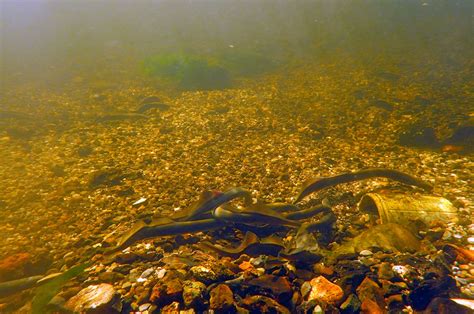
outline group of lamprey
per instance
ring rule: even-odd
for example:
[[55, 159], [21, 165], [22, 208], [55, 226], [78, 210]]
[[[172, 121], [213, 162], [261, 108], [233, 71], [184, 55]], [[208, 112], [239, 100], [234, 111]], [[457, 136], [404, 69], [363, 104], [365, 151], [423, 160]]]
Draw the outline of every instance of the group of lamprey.
[[[249, 230], [249, 228], [264, 228], [274, 226], [281, 226], [296, 229], [298, 234], [306, 234], [318, 231], [323, 233], [331, 229], [337, 218], [327, 201], [323, 201], [320, 205], [307, 209], [300, 209], [297, 204], [312, 193], [344, 183], [379, 177], [387, 178], [404, 184], [418, 187], [426, 191], [433, 191], [431, 185], [411, 175], [395, 170], [380, 168], [371, 168], [329, 177], [325, 177], [310, 181], [305, 184], [293, 203], [266, 203], [259, 201], [253, 202], [250, 191], [240, 187], [232, 188], [224, 192], [215, 192], [207, 191], [202, 194], [199, 200], [185, 210], [176, 211], [171, 217], [143, 220], [138, 222], [125, 234], [117, 240], [116, 245], [107, 249], [107, 253], [114, 253], [122, 250], [141, 240], [163, 236], [169, 236], [213, 230], [230, 226], [242, 230]], [[254, 243], [265, 246], [271, 251], [274, 246], [279, 247], [273, 240], [261, 241], [252, 231], [247, 233], [240, 247], [248, 249]], [[206, 242], [200, 243], [212, 250], [218, 251], [224, 249]], [[224, 250], [227, 255], [237, 254], [243, 252], [238, 248]], [[238, 198], [243, 198], [243, 206], [235, 206], [230, 202]], [[318, 214], [322, 214], [319, 220], [311, 221], [311, 218]], [[279, 250], [280, 257], [285, 252]]]

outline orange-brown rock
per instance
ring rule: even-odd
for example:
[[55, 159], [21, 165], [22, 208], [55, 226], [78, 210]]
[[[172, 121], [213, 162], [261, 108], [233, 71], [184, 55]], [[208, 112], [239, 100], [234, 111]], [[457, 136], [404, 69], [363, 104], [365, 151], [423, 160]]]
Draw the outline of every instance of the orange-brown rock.
[[211, 290], [210, 295], [210, 309], [214, 310], [217, 313], [233, 313], [235, 310], [233, 295], [232, 291], [226, 284], [220, 284]]
[[366, 299], [362, 302], [361, 307], [361, 312], [365, 314], [384, 314], [384, 312], [379, 306], [377, 303], [369, 299]]
[[153, 287], [152, 292], [150, 297], [150, 301], [158, 305], [166, 305], [172, 303], [170, 302], [181, 300], [183, 291], [183, 286], [181, 280], [177, 278], [175, 278], [168, 281], [159, 282]]
[[311, 289], [310, 294], [309, 292], [308, 300], [315, 300], [326, 303], [331, 304], [335, 304], [341, 301], [344, 295], [343, 291], [341, 287], [331, 282], [322, 276], [314, 278], [310, 281]]
[[0, 281], [6, 281], [15, 279], [20, 278], [25, 276], [25, 270], [31, 262], [31, 255], [27, 253], [19, 253], [7, 257], [1, 260], [0, 261]]
[[357, 295], [359, 299], [362, 303], [367, 299], [371, 300], [376, 302], [380, 308], [384, 308], [385, 306], [384, 296], [384, 292], [382, 288], [376, 283], [372, 280], [370, 278], [366, 277], [362, 282], [356, 289]]

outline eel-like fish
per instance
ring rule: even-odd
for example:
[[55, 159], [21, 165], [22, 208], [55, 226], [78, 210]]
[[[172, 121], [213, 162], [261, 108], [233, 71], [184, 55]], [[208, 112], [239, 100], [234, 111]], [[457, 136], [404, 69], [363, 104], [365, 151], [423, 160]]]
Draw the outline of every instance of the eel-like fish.
[[354, 172], [345, 173], [331, 177], [319, 178], [313, 181], [306, 183], [294, 202], [297, 203], [310, 194], [320, 190], [340, 184], [352, 182], [377, 177], [383, 177], [397, 181], [402, 183], [419, 187], [425, 190], [430, 191], [434, 188], [429, 184], [417, 178], [405, 173], [396, 170], [381, 168], [370, 168]]
[[258, 211], [259, 210], [270, 210], [278, 212], [294, 212], [299, 211], [299, 207], [297, 205], [285, 203], [275, 202], [277, 203], [265, 203], [260, 201], [256, 201], [258, 202], [247, 207], [248, 208], [253, 208]]
[[143, 114], [149, 110], [153, 109], [157, 109], [161, 111], [167, 110], [171, 107], [168, 105], [163, 103], [155, 102], [151, 102], [147, 103], [143, 103], [136, 111], [136, 113]]
[[223, 193], [220, 193], [212, 197], [205, 201], [198, 207], [189, 214], [185, 219], [186, 221], [193, 220], [200, 216], [204, 213], [212, 211], [218, 207], [224, 204], [229, 202], [234, 199], [239, 197], [243, 197], [245, 206], [251, 205], [252, 200], [251, 193], [247, 190], [240, 187], [235, 187], [237, 188], [232, 188]]
[[263, 239], [259, 239], [257, 235], [251, 232], [247, 232], [244, 238], [237, 248], [224, 248], [220, 246], [214, 245], [207, 241], [200, 243], [199, 247], [200, 246], [203, 248], [212, 250], [223, 256], [228, 256], [236, 258], [242, 254], [246, 254], [250, 256], [268, 255], [273, 256], [278, 256], [279, 252], [285, 248], [281, 240], [281, 239], [271, 236]]
[[213, 216], [219, 220], [227, 221], [232, 223], [257, 224], [282, 225], [295, 228], [298, 228], [302, 225], [299, 222], [292, 220], [287, 219], [281, 215], [276, 212], [272, 212], [268, 213], [260, 211], [239, 211], [236, 209], [229, 206], [226, 207], [220, 206], [213, 211]]
[[171, 216], [171, 219], [178, 221], [183, 221], [187, 220], [188, 216], [193, 216], [195, 220], [207, 218], [211, 218], [211, 211], [205, 212], [199, 209], [202, 207], [208, 202], [222, 193], [218, 192], [207, 190], [200, 194], [199, 199], [189, 207], [183, 210], [178, 211]]
[[314, 207], [307, 209], [288, 213], [284, 215], [286, 219], [295, 220], [300, 220], [309, 218], [314, 216], [320, 213], [329, 211], [331, 208], [330, 206], [323, 204], [321, 204]]
[[179, 222], [166, 218], [159, 218], [161, 219], [154, 220], [149, 223], [142, 221], [138, 222], [132, 229], [119, 240], [116, 246], [109, 249], [106, 253], [112, 253], [126, 248], [136, 242], [144, 239], [162, 236], [178, 235], [179, 234], [197, 232], [210, 230], [219, 228], [224, 226], [223, 222], [216, 219], [207, 219], [192, 221], [187, 221]]
[[34, 287], [38, 285], [38, 281], [44, 277], [45, 276], [39, 275], [38, 276], [34, 276], [5, 282], [0, 283], [0, 297], [5, 297], [12, 294]]
[[300, 234], [304, 232], [308, 232], [310, 233], [318, 231], [323, 233], [328, 231], [336, 221], [337, 219], [333, 211], [329, 208], [329, 210], [326, 209], [324, 214], [322, 218], [315, 222], [303, 223], [297, 233], [298, 234]]

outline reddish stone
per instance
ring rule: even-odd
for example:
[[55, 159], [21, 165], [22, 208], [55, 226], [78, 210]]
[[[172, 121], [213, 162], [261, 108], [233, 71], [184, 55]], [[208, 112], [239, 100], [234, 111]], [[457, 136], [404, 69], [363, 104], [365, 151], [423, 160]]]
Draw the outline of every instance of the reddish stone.
[[321, 263], [318, 263], [313, 266], [313, 270], [317, 275], [321, 275], [332, 276], [334, 273], [334, 269], [331, 267], [325, 266], [325, 265]]
[[367, 299], [369, 299], [376, 302], [380, 308], [385, 308], [384, 294], [384, 290], [376, 283], [369, 278], [367, 276], [362, 282], [356, 289], [357, 295], [359, 299], [362, 303]]
[[252, 269], [254, 268], [252, 264], [248, 261], [243, 261], [239, 266], [239, 267], [242, 271], [246, 271], [247, 270]]
[[223, 284], [219, 284], [219, 285], [212, 289], [210, 293], [210, 309], [214, 310], [220, 313], [229, 313], [235, 311], [234, 301], [233, 297], [233, 293], [231, 289], [227, 285]]
[[180, 280], [176, 278], [166, 281], [160, 282], [153, 287], [152, 292], [150, 297], [150, 301], [158, 305], [165, 305], [169, 304], [174, 301], [179, 301], [182, 296], [183, 288], [182, 284]]
[[341, 287], [329, 281], [323, 276], [318, 277], [314, 278], [310, 281], [311, 289], [308, 299], [309, 301], [314, 300], [329, 304], [335, 304], [341, 301], [344, 295], [344, 293]]
[[265, 274], [257, 278], [254, 278], [246, 282], [246, 284], [270, 291], [280, 302], [284, 302], [288, 300], [292, 297], [293, 292], [289, 281], [287, 277], [276, 276], [268, 274]]
[[19, 253], [7, 257], [1, 260], [0, 261], [0, 281], [6, 281], [20, 278], [25, 276], [25, 269], [31, 265], [31, 255], [27, 253]]

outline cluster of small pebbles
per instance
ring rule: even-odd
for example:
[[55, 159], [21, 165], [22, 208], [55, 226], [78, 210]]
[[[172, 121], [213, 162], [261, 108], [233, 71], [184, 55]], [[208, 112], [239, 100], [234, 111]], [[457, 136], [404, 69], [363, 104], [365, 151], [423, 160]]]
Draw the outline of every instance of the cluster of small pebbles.
[[[328, 176], [369, 167], [382, 167], [404, 171], [434, 185], [433, 193], [449, 199], [459, 210], [459, 224], [444, 224], [420, 234], [435, 243], [450, 243], [467, 250], [474, 249], [472, 176], [474, 164], [471, 154], [416, 149], [397, 145], [396, 134], [414, 120], [426, 118], [441, 135], [452, 121], [449, 117], [469, 116], [470, 91], [453, 77], [449, 98], [418, 76], [413, 79], [384, 80], [356, 63], [348, 62], [336, 67], [330, 64], [297, 68], [285, 74], [273, 74], [254, 82], [243, 82], [239, 88], [217, 91], [184, 92], [178, 95], [157, 90], [145, 80], [94, 85], [86, 80], [75, 80], [58, 91], [26, 85], [3, 92], [6, 111], [23, 113], [22, 119], [14, 118], [0, 121], [0, 199], [2, 234], [0, 238], [0, 281], [48, 273], [62, 272], [83, 261], [93, 261], [86, 272], [67, 284], [51, 302], [58, 309], [81, 312], [93, 307], [114, 311], [194, 313], [211, 310], [215, 312], [344, 312], [408, 311], [425, 309], [430, 303], [457, 308], [448, 297], [474, 298], [474, 265], [472, 261], [454, 259], [440, 248], [429, 253], [407, 254], [368, 250], [332, 265], [321, 263], [303, 265], [293, 262], [275, 263], [262, 257], [243, 256], [233, 259], [200, 250], [195, 244], [206, 237], [219, 241], [219, 236], [204, 233], [144, 241], [111, 258], [103, 254], [112, 239], [127, 231], [138, 219], [169, 215], [188, 207], [206, 190], [223, 190], [239, 185], [251, 191], [254, 198], [270, 202], [292, 202], [305, 180], [320, 176]], [[364, 193], [399, 186], [386, 180], [370, 180], [343, 185], [318, 193], [317, 201], [328, 197], [338, 218], [335, 241], [351, 238], [368, 227], [367, 216], [357, 212], [357, 202]], [[33, 297], [33, 292], [28, 290], [13, 298], [0, 299], [0, 310], [18, 308]], [[438, 289], [426, 300], [419, 301], [417, 289], [430, 280]], [[144, 99], [167, 105], [136, 114]], [[412, 110], [419, 96], [431, 99], [430, 106]], [[450, 268], [428, 269], [436, 258]], [[393, 107], [372, 105], [378, 99], [389, 102]]]

